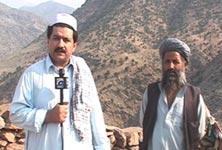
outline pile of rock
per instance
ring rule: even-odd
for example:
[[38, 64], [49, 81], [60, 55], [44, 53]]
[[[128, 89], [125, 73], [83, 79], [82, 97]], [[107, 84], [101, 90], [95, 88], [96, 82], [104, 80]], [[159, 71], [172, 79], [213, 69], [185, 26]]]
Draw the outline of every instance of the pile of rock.
[[138, 150], [139, 148], [139, 142], [142, 141], [142, 128], [138, 127], [132, 127], [121, 129], [116, 127], [108, 126], [107, 127], [107, 135], [109, 138], [112, 146], [112, 150]]
[[24, 144], [25, 134], [23, 129], [17, 127], [10, 123], [9, 118], [9, 111], [5, 111], [0, 117], [0, 150], [23, 150], [24, 148]]
[[[138, 127], [131, 127], [123, 129], [111, 126], [107, 126], [107, 136], [109, 137], [112, 148], [112, 150], [138, 150], [139, 148], [139, 141], [141, 141], [142, 135], [142, 129]], [[17, 127], [10, 123], [9, 118], [9, 111], [5, 111], [0, 117], [0, 150], [23, 150], [24, 148], [25, 134], [23, 129]]]

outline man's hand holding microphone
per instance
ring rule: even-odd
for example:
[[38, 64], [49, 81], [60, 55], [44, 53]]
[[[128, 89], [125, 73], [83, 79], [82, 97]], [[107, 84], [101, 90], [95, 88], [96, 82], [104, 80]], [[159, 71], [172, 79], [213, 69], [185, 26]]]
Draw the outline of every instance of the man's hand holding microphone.
[[45, 123], [61, 123], [61, 127], [62, 125], [62, 124], [65, 120], [67, 116], [68, 112], [68, 102], [63, 102], [64, 97], [63, 96], [63, 89], [66, 89], [67, 87], [67, 79], [68, 78], [64, 77], [64, 69], [59, 69], [59, 77], [55, 77], [55, 87], [56, 89], [60, 89], [60, 103], [56, 105], [53, 109], [47, 111], [46, 117], [45, 119]]

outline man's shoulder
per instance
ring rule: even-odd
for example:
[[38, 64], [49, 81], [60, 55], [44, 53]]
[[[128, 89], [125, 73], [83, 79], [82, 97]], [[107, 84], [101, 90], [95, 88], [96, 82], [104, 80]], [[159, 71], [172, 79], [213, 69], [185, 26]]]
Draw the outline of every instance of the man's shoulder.
[[73, 62], [80, 63], [85, 63], [85, 61], [82, 57], [78, 56], [72, 56], [71, 58]]
[[154, 89], [158, 89], [160, 85], [161, 82], [159, 81], [154, 81], [156, 82], [152, 82], [148, 84], [148, 90], [151, 89], [156, 88]]
[[86, 62], [82, 57], [76, 56], [72, 56], [72, 63], [73, 61], [75, 65], [76, 64], [80, 69], [84, 70], [88, 70], [89, 68]]
[[43, 69], [45, 63], [44, 63], [46, 59], [45, 57], [44, 59], [42, 59], [34, 63], [27, 67], [25, 71], [28, 72], [30, 72], [39, 70]]
[[148, 86], [151, 85], [156, 85], [160, 84], [160, 81], [158, 80], [153, 82], [152, 82], [148, 84]]
[[197, 86], [191, 83], [188, 82], [184, 85], [195, 87], [197, 87]]
[[196, 92], [201, 93], [201, 89], [197, 86], [190, 83], [188, 83], [185, 85], [189, 88], [190, 88]]

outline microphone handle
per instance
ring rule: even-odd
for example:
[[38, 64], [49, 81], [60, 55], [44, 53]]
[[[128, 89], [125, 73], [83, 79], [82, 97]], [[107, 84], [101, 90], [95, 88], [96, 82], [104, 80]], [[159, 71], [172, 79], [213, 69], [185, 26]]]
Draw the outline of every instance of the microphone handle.
[[[63, 88], [61, 88], [60, 91], [60, 103], [62, 106], [64, 97], [63, 94]], [[65, 75], [64, 70], [64, 69], [59, 69], [59, 77], [64, 77], [64, 73]]]
[[[63, 124], [64, 123], [60, 123], [61, 131], [61, 138], [62, 142], [61, 140], [62, 144], [62, 150], [64, 150], [64, 138], [63, 133], [64, 135], [63, 131], [64, 133], [63, 129], [64, 131]], [[61, 88], [60, 91], [60, 105], [63, 105], [63, 98], [64, 100], [63, 92], [63, 88]], [[59, 77], [62, 77], [63, 79], [64, 75], [64, 69], [59, 69]]]
[[64, 98], [63, 93], [63, 89], [60, 89], [60, 104], [63, 105], [63, 100]]

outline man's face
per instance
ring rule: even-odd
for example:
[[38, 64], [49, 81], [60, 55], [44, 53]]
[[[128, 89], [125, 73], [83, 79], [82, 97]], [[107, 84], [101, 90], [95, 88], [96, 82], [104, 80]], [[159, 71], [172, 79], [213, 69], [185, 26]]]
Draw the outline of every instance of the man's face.
[[168, 88], [177, 89], [181, 86], [185, 84], [186, 80], [185, 71], [187, 64], [187, 63], [185, 60], [179, 53], [174, 51], [169, 51], [171, 52], [166, 52], [162, 60], [162, 69], [163, 73], [162, 78], [162, 84], [164, 88]]
[[54, 65], [60, 68], [62, 68], [68, 64], [70, 60], [70, 58], [72, 54], [75, 50], [77, 44], [75, 42], [74, 44], [73, 35], [73, 30], [66, 27], [53, 27], [53, 30], [51, 35], [48, 40], [48, 44], [49, 54], [52, 61]]

